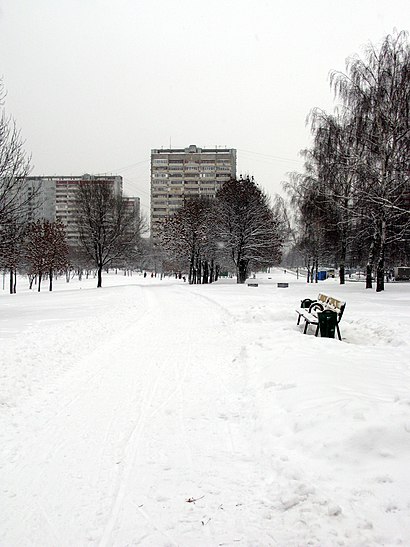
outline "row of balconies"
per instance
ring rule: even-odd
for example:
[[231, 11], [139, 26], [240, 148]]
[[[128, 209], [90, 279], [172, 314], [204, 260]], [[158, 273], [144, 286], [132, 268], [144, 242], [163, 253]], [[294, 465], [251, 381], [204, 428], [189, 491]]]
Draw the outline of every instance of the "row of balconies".
[[152, 192], [152, 196], [155, 197], [161, 196], [165, 196], [170, 193], [175, 193], [182, 194], [185, 190], [190, 189], [194, 189], [196, 190], [204, 188], [208, 189], [211, 188], [220, 187], [219, 183], [212, 181], [207, 181], [206, 183], [198, 184], [191, 184], [193, 183], [187, 184], [188, 183], [182, 184], [181, 183], [177, 184], [175, 183], [167, 187], [155, 188]]
[[227, 171], [231, 172], [233, 167], [229, 166], [212, 165], [206, 166], [202, 165], [194, 166], [184, 166], [156, 166], [151, 169], [151, 173], [155, 174], [159, 172], [189, 172], [212, 171]]
[[158, 192], [159, 188], [163, 188], [167, 185], [171, 184], [172, 185], [178, 184], [179, 185], [193, 185], [191, 184], [199, 185], [208, 184], [214, 182], [213, 180], [205, 180], [208, 179], [218, 179], [214, 183], [220, 183], [229, 178], [225, 175], [218, 176], [213, 176], [203, 177], [199, 179], [193, 179], [186, 177], [183, 179], [175, 177], [171, 179], [167, 180], [159, 180], [153, 181], [153, 186]]

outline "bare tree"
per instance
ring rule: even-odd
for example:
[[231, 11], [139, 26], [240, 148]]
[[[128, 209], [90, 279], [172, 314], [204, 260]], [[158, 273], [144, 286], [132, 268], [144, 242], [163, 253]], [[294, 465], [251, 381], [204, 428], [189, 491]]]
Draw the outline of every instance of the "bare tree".
[[357, 225], [356, 218], [361, 215], [355, 199], [356, 188], [358, 181], [358, 171], [364, 148], [357, 139], [355, 123], [347, 116], [337, 115], [330, 115], [318, 109], [314, 109], [310, 116], [314, 138], [312, 150], [304, 152], [314, 165], [315, 175], [315, 190], [318, 196], [317, 206], [322, 208], [322, 216], [328, 217], [324, 219], [326, 235], [325, 247], [333, 251], [333, 261], [339, 264], [339, 277], [341, 285], [345, 283], [345, 269], [349, 250]]
[[309, 158], [305, 163], [306, 174], [291, 173], [289, 182], [283, 184], [290, 197], [290, 202], [295, 211], [295, 217], [297, 225], [296, 235], [294, 239], [294, 250], [298, 251], [304, 259], [307, 270], [307, 282], [317, 281], [317, 274], [319, 262], [327, 262], [334, 259], [329, 257], [329, 249], [335, 246], [334, 218], [324, 195], [320, 193], [316, 172], [316, 166], [312, 159], [310, 154], [305, 153], [305, 158]]
[[225, 249], [236, 268], [238, 283], [244, 283], [251, 267], [257, 268], [270, 266], [280, 261], [282, 242], [282, 235], [280, 231], [280, 220], [276, 217], [267, 197], [254, 181], [253, 178], [246, 177], [225, 182], [216, 195], [216, 207], [215, 222], [220, 244]]
[[377, 291], [383, 290], [386, 258], [403, 257], [406, 261], [410, 227], [410, 50], [406, 32], [402, 32], [385, 38], [380, 48], [369, 45], [364, 60], [356, 57], [347, 60], [347, 74], [331, 72], [331, 84], [341, 103], [333, 116], [315, 108], [310, 115], [314, 139], [312, 149], [305, 151], [305, 174], [294, 174], [287, 187], [292, 196], [292, 202], [298, 212], [303, 243], [308, 248], [320, 248], [323, 256], [327, 254], [340, 263], [340, 283], [344, 283], [345, 260], [363, 259], [360, 247], [368, 247], [366, 288], [372, 288], [373, 264], [377, 264]]
[[112, 186], [109, 182], [91, 179], [80, 182], [77, 200], [77, 220], [80, 236], [80, 242], [85, 252], [89, 256], [97, 270], [97, 287], [102, 287], [102, 274], [103, 268], [108, 267], [119, 261], [123, 261], [136, 252], [140, 237], [143, 230], [143, 223], [140, 218], [136, 218], [134, 213], [127, 205], [121, 194], [116, 195]]
[[30, 204], [33, 198], [33, 193], [26, 187], [25, 178], [30, 172], [30, 158], [25, 153], [20, 132], [12, 118], [6, 114], [4, 107], [5, 92], [2, 80], [0, 80], [0, 255], [10, 249], [14, 240], [18, 240], [21, 236], [20, 226], [25, 222]]
[[56, 222], [52, 222], [45, 220], [39, 220], [28, 225], [25, 245], [26, 249], [26, 255], [31, 275], [37, 276], [38, 282], [38, 290], [40, 293], [43, 276], [47, 273], [49, 280], [49, 290], [52, 291], [53, 285], [53, 277], [55, 272], [63, 271], [67, 267], [68, 261], [68, 247], [65, 234], [65, 227], [60, 221]]
[[161, 244], [166, 253], [168, 260], [175, 269], [189, 271], [188, 277], [189, 283], [206, 283], [214, 281], [217, 268], [215, 261], [215, 240], [213, 232], [212, 214], [213, 204], [209, 198], [201, 197], [192, 197], [184, 202], [184, 206], [175, 212], [164, 224], [161, 236]]
[[371, 285], [371, 265], [374, 256], [377, 252], [377, 291], [383, 291], [386, 252], [391, 243], [408, 237], [410, 230], [410, 213], [408, 204], [410, 168], [410, 47], [405, 31], [386, 37], [378, 50], [374, 45], [369, 46], [364, 60], [357, 57], [349, 59], [347, 65], [347, 74], [332, 72], [331, 81], [336, 94], [340, 98], [356, 129], [356, 147], [351, 150], [361, 148], [358, 182], [356, 186], [356, 203], [361, 204], [371, 223], [373, 234], [368, 263], [368, 286]]
[[2, 235], [3, 237], [2, 244], [0, 248], [0, 263], [3, 269], [9, 271], [9, 282], [10, 294], [15, 294], [17, 291], [17, 269], [23, 265], [24, 261], [24, 251], [23, 246], [26, 229], [26, 226], [16, 220], [11, 218], [3, 227]]

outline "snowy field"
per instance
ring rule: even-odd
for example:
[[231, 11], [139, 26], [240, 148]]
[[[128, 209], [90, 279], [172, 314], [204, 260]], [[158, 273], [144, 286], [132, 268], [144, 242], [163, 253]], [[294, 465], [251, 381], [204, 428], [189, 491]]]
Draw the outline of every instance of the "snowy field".
[[[410, 284], [387, 284], [385, 293], [364, 290], [364, 283], [349, 283], [342, 288], [333, 279], [310, 285], [281, 270], [265, 277], [257, 288], [237, 285], [227, 279], [209, 286], [189, 286], [178, 280], [105, 275], [103, 289], [95, 289], [95, 280], [57, 282], [53, 293], [27, 291], [27, 280], [20, 280], [16, 296], [0, 290], [0, 543], [1, 547], [130, 546], [156, 547], [271, 546], [335, 546], [410, 545]], [[341, 326], [343, 341], [304, 336], [296, 325], [296, 308], [303, 297], [316, 297], [319, 290], [348, 302]], [[288, 289], [276, 288], [277, 281], [289, 281]]]

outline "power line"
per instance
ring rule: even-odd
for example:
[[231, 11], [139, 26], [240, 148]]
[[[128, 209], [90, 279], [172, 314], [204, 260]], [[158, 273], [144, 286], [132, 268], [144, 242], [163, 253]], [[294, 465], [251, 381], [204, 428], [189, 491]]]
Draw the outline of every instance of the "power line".
[[277, 156], [269, 154], [259, 153], [261, 152], [255, 152], [247, 150], [241, 149], [236, 149], [240, 152], [243, 152], [249, 154], [259, 156], [263, 156], [263, 157], [275, 160], [290, 162], [298, 163], [299, 164], [303, 163], [303, 161], [294, 159]]
[[150, 197], [150, 192], [139, 187], [139, 183], [131, 181], [131, 180], [124, 177], [123, 179], [126, 184], [133, 187], [139, 192], [144, 194], [148, 197]]
[[111, 173], [119, 173], [122, 171], [128, 170], [134, 167], [150, 162], [150, 160], [148, 159], [146, 160], [142, 160], [138, 162], [125, 166], [122, 167], [117, 169], [113, 169], [103, 173], [100, 173], [100, 175], [107, 175]]

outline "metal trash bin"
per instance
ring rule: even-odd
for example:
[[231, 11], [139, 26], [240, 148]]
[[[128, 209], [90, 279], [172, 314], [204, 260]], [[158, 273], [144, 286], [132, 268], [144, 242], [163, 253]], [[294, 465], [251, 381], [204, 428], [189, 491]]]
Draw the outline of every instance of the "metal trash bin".
[[331, 310], [325, 310], [318, 313], [318, 317], [320, 333], [321, 337], [335, 338], [335, 335], [337, 323], [337, 313]]

